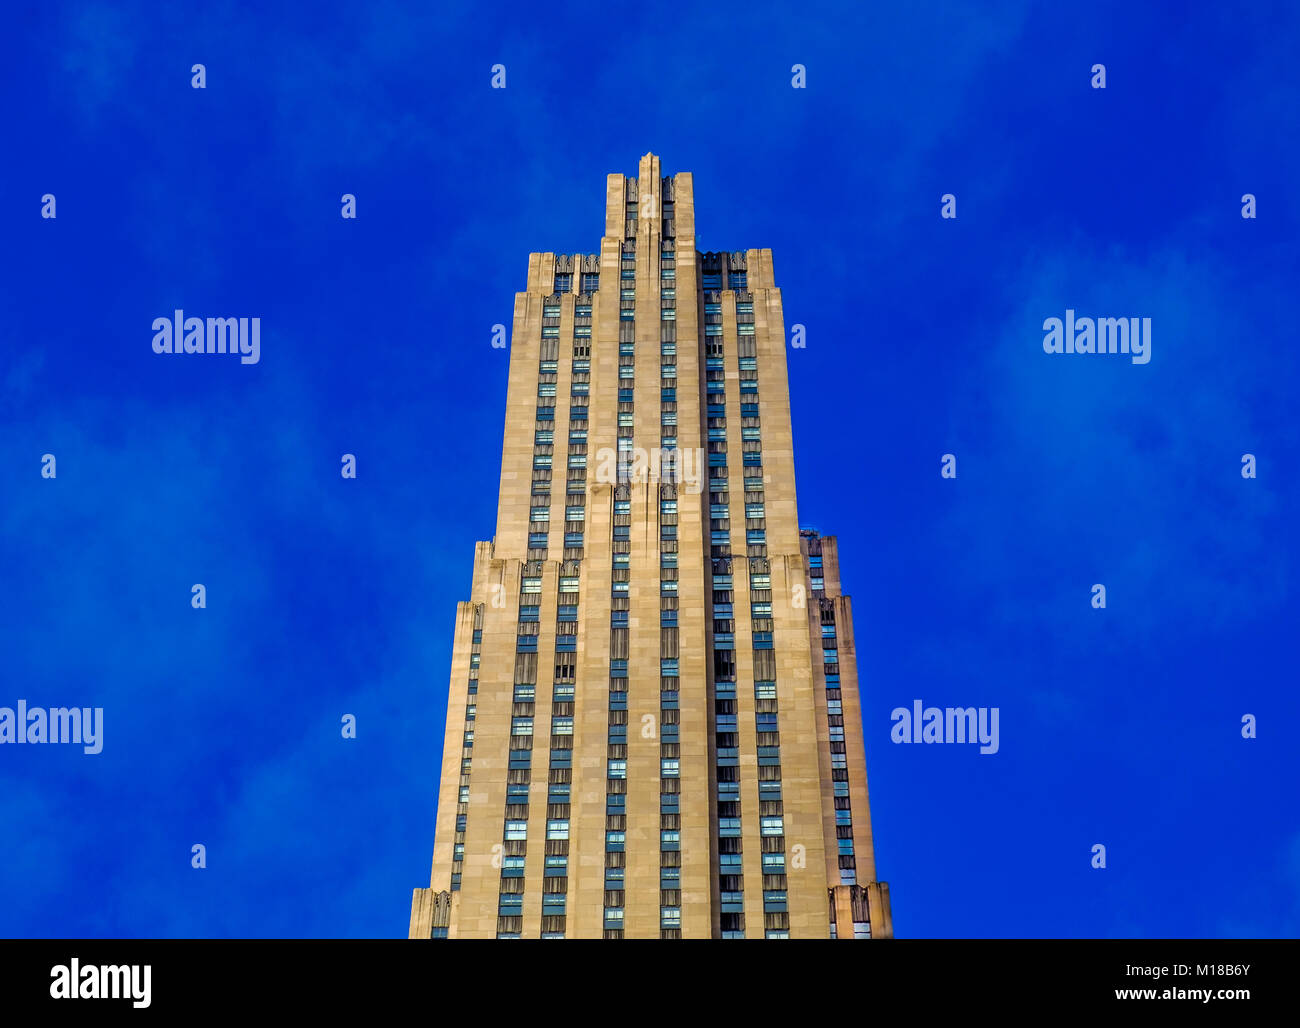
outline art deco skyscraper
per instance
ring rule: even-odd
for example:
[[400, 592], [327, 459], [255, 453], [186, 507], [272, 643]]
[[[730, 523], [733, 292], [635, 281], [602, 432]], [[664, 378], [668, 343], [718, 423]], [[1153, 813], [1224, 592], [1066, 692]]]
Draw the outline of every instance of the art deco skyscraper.
[[886, 938], [892, 936], [888, 886], [875, 878], [850, 602], [840, 591], [836, 541], [798, 528], [782, 306], [769, 250], [697, 253], [692, 176], [662, 177], [658, 157], [645, 155], [636, 177], [608, 176], [604, 235], [598, 255], [531, 254], [526, 291], [516, 296], [496, 536], [477, 545], [470, 599], [458, 605], [431, 883], [413, 897], [410, 937]]

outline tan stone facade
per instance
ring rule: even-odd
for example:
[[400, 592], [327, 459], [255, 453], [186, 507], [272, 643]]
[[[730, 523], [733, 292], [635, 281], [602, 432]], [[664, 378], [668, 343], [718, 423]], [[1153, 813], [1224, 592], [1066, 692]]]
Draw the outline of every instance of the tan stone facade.
[[657, 156], [644, 156], [636, 177], [608, 176], [605, 234], [598, 255], [531, 254], [526, 289], [515, 302], [496, 538], [477, 545], [470, 601], [458, 604], [431, 881], [413, 897], [409, 937], [704, 938], [891, 937], [888, 885], [876, 883], [850, 603], [840, 592], [835, 540], [799, 533], [783, 316], [770, 251], [697, 253], [692, 175], [662, 176]]

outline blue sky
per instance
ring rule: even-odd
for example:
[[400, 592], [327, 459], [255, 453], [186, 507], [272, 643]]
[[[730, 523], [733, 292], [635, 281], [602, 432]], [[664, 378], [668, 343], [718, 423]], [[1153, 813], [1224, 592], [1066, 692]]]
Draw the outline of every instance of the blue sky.
[[[0, 48], [5, 158], [0, 164], [0, 653], [0, 705], [104, 706], [105, 751], [88, 757], [74, 747], [0, 747], [0, 936], [405, 936], [411, 888], [427, 884], [455, 601], [467, 596], [474, 543], [493, 534], [507, 363], [490, 326], [508, 321], [532, 251], [594, 252], [603, 228], [604, 178], [653, 150], [668, 173], [694, 172], [701, 249], [772, 248], [788, 324], [807, 326], [807, 349], [789, 351], [801, 519], [838, 539], [855, 613], [878, 868], [891, 887], [900, 937], [1293, 936], [1300, 934], [1300, 806], [1296, 792], [1297, 466], [1295, 317], [1299, 88], [1296, 10], [1199, 4], [721, 5], [668, 19], [645, 5], [494, 9], [480, 5], [313, 5], [278, 13], [227, 3], [196, 12], [145, 4], [70, 4], [17, 14]], [[150, 322], [174, 310], [262, 317], [261, 363], [155, 356]], [[1064, 312], [1153, 318], [1152, 362], [1044, 355], [1041, 323]], [[1001, 709], [1001, 750], [891, 744], [889, 711], [915, 700]], [[358, 479], [339, 478], [343, 452], [358, 454]], [[357, 195], [358, 220], [339, 218], [342, 193]], [[357, 715], [358, 739], [340, 739], [341, 714]], [[190, 609], [192, 583], [208, 586], [207, 610]], [[192, 63], [207, 65], [207, 89], [189, 88]], [[1107, 585], [1108, 609], [1091, 609], [1092, 583]], [[938, 217], [945, 192], [957, 195], [957, 220]], [[946, 452], [958, 455], [957, 480], [939, 478]], [[190, 868], [192, 844], [207, 846], [208, 869]], [[1259, 478], [1240, 477], [1245, 452], [1258, 456]], [[1258, 739], [1240, 738], [1244, 713], [1258, 717]], [[1258, 196], [1258, 219], [1240, 217], [1245, 192]], [[45, 452], [57, 455], [58, 479], [39, 476]], [[1094, 843], [1107, 845], [1108, 868], [1089, 867]], [[57, 196], [57, 219], [40, 218], [42, 194]], [[1095, 62], [1107, 65], [1107, 89], [1089, 87]], [[507, 89], [488, 87], [495, 63], [507, 66]], [[790, 88], [794, 63], [807, 66], [807, 89]]]

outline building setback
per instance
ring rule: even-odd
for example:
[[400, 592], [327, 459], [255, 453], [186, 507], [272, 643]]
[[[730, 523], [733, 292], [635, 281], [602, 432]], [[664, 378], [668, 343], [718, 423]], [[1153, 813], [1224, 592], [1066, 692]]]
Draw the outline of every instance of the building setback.
[[496, 536], [476, 545], [471, 599], [458, 605], [430, 887], [414, 889], [410, 938], [892, 938], [888, 884], [876, 881], [850, 601], [841, 593], [836, 540], [798, 527], [782, 307], [770, 250], [697, 253], [692, 175], [661, 176], [659, 158], [647, 154], [635, 178], [610, 174], [599, 255], [531, 254], [526, 291], [516, 295]]

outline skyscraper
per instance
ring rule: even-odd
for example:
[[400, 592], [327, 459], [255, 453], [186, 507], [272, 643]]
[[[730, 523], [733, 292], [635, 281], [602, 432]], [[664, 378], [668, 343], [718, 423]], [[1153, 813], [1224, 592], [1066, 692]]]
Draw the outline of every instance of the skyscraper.
[[410, 937], [727, 938], [891, 938], [888, 885], [876, 882], [850, 602], [841, 592], [835, 539], [799, 529], [782, 308], [769, 250], [698, 253], [692, 175], [662, 176], [657, 156], [641, 158], [637, 177], [608, 176], [604, 235], [598, 255], [531, 254], [526, 291], [516, 295], [496, 536], [477, 545], [470, 598], [458, 606], [430, 888], [413, 893]]

